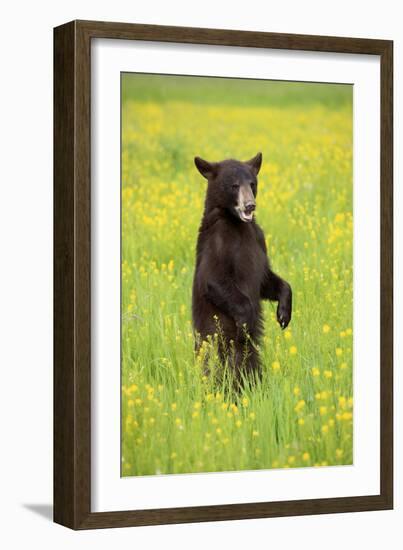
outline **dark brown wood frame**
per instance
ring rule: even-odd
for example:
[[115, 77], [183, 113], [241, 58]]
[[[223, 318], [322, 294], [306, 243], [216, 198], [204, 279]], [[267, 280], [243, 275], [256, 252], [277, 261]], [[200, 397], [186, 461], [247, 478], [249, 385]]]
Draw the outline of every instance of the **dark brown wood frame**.
[[[382, 40], [268, 33], [101, 22], [73, 21], [54, 29], [54, 374], [54, 521], [74, 529], [100, 528], [284, 516], [392, 509], [393, 502], [393, 217], [393, 42]], [[90, 500], [91, 460], [90, 435], [91, 430], [90, 395], [91, 318], [90, 313], [90, 230], [91, 208], [90, 185], [90, 72], [91, 42], [92, 38], [105, 38], [295, 50], [380, 55], [381, 63], [381, 279], [381, 389], [380, 396], [381, 418], [381, 487], [378, 495], [291, 501], [92, 513]]]

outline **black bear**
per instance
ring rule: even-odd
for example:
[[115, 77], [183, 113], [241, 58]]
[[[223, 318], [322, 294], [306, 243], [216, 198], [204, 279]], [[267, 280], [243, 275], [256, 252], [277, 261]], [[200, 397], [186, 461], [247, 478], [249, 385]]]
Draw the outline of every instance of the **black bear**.
[[220, 335], [218, 347], [221, 362], [230, 365], [238, 382], [245, 376], [260, 377], [261, 367], [256, 347], [263, 332], [261, 300], [265, 299], [278, 302], [277, 319], [282, 329], [286, 328], [291, 319], [292, 294], [290, 285], [271, 270], [263, 232], [254, 219], [257, 190], [257, 178], [262, 162], [262, 154], [258, 153], [255, 157], [246, 162], [230, 159], [219, 162], [209, 162], [198, 157], [194, 159], [197, 169], [208, 181], [204, 210], [198, 236], [192, 298], [192, 310], [193, 324], [196, 335], [196, 351], [204, 341], [215, 334], [219, 326]]

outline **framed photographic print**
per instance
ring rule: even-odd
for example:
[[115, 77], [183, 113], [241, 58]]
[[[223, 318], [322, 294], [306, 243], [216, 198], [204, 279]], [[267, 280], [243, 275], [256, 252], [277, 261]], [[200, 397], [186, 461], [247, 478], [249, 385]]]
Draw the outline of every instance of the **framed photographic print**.
[[393, 45], [391, 41], [81, 21], [73, 21], [54, 30], [54, 520], [73, 529], [81, 529], [390, 509], [393, 505], [392, 368], [393, 308], [392, 303]]

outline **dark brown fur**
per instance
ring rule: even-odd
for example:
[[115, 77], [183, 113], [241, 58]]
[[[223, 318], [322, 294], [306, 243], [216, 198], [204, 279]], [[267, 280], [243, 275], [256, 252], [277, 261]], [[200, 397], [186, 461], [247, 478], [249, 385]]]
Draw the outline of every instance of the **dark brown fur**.
[[261, 366], [256, 348], [263, 331], [261, 300], [266, 299], [278, 302], [277, 319], [283, 329], [290, 323], [292, 297], [290, 285], [274, 273], [270, 268], [263, 231], [254, 220], [246, 223], [240, 219], [236, 207], [240, 186], [257, 197], [257, 178], [262, 158], [260, 153], [248, 162], [228, 160], [217, 163], [210, 163], [196, 157], [195, 162], [200, 173], [208, 179], [205, 207], [198, 236], [193, 291], [192, 307], [193, 323], [197, 338], [196, 349], [210, 335], [216, 333], [219, 326], [222, 336], [219, 340], [219, 351], [222, 362], [228, 361], [238, 378], [243, 374], [261, 375]]

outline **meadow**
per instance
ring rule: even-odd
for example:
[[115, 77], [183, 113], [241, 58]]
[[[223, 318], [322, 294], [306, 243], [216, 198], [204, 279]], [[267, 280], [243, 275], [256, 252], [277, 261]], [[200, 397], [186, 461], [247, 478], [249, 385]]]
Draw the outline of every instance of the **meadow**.
[[[351, 86], [124, 74], [122, 78], [122, 450], [122, 476], [300, 467], [351, 464], [353, 459], [353, 428], [352, 301], [353, 297], [352, 138], [352, 90]], [[191, 317], [191, 293], [197, 232], [202, 214], [206, 183], [194, 167], [193, 158], [197, 155], [212, 161], [228, 158], [247, 160], [261, 150], [264, 156], [259, 179], [256, 219], [264, 230], [273, 270], [290, 282], [293, 289], [293, 319], [284, 332], [275, 321], [276, 304], [264, 302], [265, 330], [260, 349], [263, 366], [263, 382], [238, 394], [203, 376], [200, 357], [195, 356]]]

